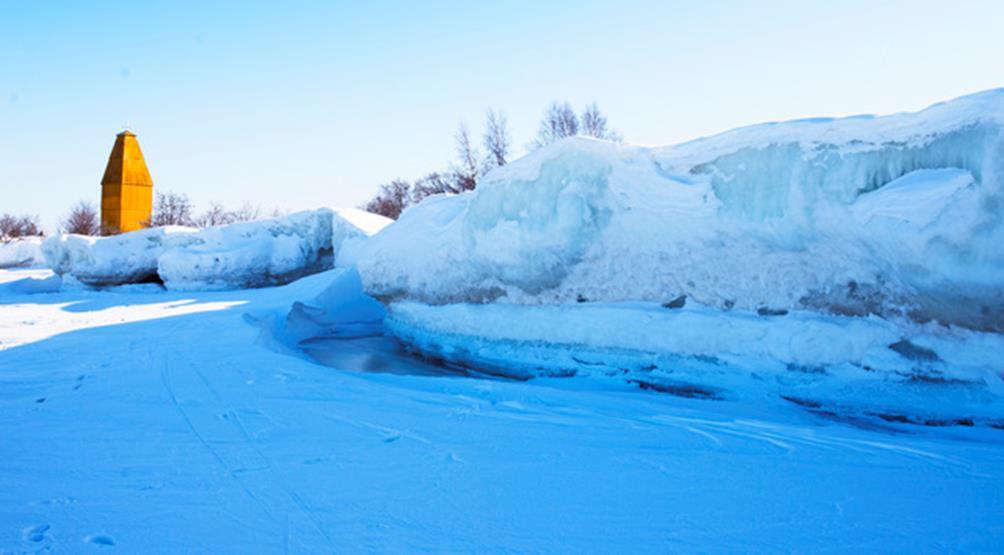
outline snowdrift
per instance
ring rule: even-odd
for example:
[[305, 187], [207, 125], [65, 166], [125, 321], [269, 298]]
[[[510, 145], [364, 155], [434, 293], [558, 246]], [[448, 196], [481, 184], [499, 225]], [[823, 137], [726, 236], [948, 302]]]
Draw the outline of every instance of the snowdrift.
[[178, 227], [156, 228], [102, 238], [68, 235], [50, 238], [42, 245], [46, 263], [59, 275], [70, 275], [87, 285], [102, 286], [160, 280], [171, 290], [227, 289], [265, 286], [286, 283], [304, 275], [330, 268], [340, 246], [367, 236], [381, 225], [380, 217], [356, 211], [320, 209], [292, 214], [281, 218], [240, 223], [197, 230]]
[[685, 294], [692, 302], [722, 309], [764, 310], [801, 309], [844, 315], [876, 314], [888, 318], [907, 317], [915, 321], [936, 320], [983, 330], [1004, 331], [1004, 225], [1004, 90], [994, 90], [939, 104], [915, 114], [806, 120], [753, 126], [672, 147], [642, 148], [577, 138], [554, 144], [487, 175], [476, 192], [450, 197], [433, 197], [406, 211], [396, 223], [371, 239], [355, 261], [368, 292], [387, 300], [409, 299], [434, 304], [503, 300], [508, 303], [541, 304], [592, 301], [668, 301]]
[[147, 282], [158, 280], [158, 259], [166, 250], [188, 244], [196, 230], [184, 227], [164, 227], [143, 230], [106, 237], [97, 237], [67, 234], [51, 237], [44, 242], [42, 248], [46, 263], [57, 275], [69, 274], [85, 285], [100, 286]]
[[165, 251], [157, 260], [157, 272], [167, 288], [190, 290], [222, 289], [258, 287], [289, 282], [299, 277], [331, 267], [332, 250], [332, 212], [327, 209], [300, 213], [277, 219], [241, 223], [204, 229], [192, 235], [186, 246]]
[[0, 269], [37, 266], [44, 262], [44, 258], [42, 254], [41, 247], [43, 241], [43, 237], [27, 237], [15, 240], [9, 243], [0, 243]]

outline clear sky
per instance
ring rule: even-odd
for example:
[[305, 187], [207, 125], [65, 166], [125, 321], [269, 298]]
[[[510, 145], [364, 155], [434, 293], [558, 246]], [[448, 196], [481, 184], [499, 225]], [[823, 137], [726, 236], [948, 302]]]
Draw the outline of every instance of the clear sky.
[[518, 149], [532, 138], [547, 102], [564, 98], [579, 106], [595, 100], [629, 143], [667, 144], [767, 120], [918, 110], [933, 102], [1004, 85], [1004, 1], [719, 1], [429, 2], [244, 1], [78, 2], [0, 0], [0, 212], [39, 214], [50, 231], [72, 203], [81, 200], [99, 201], [101, 175], [116, 133], [127, 125], [138, 135], [157, 189], [187, 193], [200, 208], [215, 200], [234, 207], [248, 200], [267, 209], [357, 205], [370, 196], [380, 183], [396, 177], [411, 178], [445, 167], [453, 152], [452, 135], [462, 120], [478, 131], [488, 106], [507, 113]]

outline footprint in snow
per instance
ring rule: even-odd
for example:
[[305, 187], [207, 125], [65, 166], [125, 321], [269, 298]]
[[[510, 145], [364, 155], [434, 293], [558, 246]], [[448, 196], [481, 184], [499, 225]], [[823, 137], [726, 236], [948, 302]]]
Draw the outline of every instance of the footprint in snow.
[[42, 524], [35, 526], [24, 529], [24, 537], [29, 541], [35, 543], [39, 543], [43, 541], [47, 538], [47, 533], [50, 528], [50, 524]]
[[84, 538], [85, 542], [101, 546], [107, 546], [111, 547], [116, 545], [112, 537], [106, 535], [100, 534], [95, 535], [91, 535]]

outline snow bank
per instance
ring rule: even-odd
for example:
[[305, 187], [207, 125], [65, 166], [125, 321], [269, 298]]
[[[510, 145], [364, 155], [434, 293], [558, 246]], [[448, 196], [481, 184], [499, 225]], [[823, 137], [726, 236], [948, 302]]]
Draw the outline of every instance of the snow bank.
[[0, 269], [8, 268], [27, 267], [41, 265], [44, 261], [41, 249], [43, 237], [27, 237], [15, 240], [9, 243], [0, 243]]
[[332, 243], [335, 249], [336, 266], [353, 266], [367, 239], [392, 223], [393, 220], [380, 215], [353, 208], [336, 208], [333, 220]]
[[767, 315], [737, 311], [726, 312], [692, 304], [672, 309], [651, 303], [629, 303], [520, 306], [508, 303], [432, 305], [412, 302], [392, 303], [386, 326], [390, 332], [425, 357], [516, 378], [588, 376], [636, 383], [647, 389], [700, 398], [764, 400], [777, 397], [800, 400], [804, 406], [826, 406], [843, 414], [897, 414], [921, 423], [965, 421], [998, 426], [1004, 405], [1004, 379], [998, 366], [1004, 349], [1004, 335], [946, 328], [931, 323], [903, 328], [881, 318], [822, 315], [809, 311]]
[[390, 219], [356, 209], [324, 209], [292, 214], [281, 218], [241, 223], [204, 229], [194, 234], [186, 245], [166, 251], [158, 260], [158, 273], [168, 289], [178, 290], [203, 290], [260, 287], [287, 283], [303, 276], [332, 268], [343, 247], [356, 245], [388, 224]]
[[85, 284], [95, 286], [116, 285], [160, 280], [169, 290], [225, 289], [256, 287], [286, 283], [304, 275], [330, 268], [342, 245], [360, 241], [390, 221], [355, 209], [331, 210], [326, 208], [292, 214], [285, 217], [226, 225], [199, 230], [178, 227], [156, 228], [101, 238], [75, 235], [62, 235], [48, 239], [42, 247], [47, 265], [60, 275], [69, 274]]
[[186, 245], [167, 250], [157, 260], [157, 272], [167, 288], [178, 290], [203, 290], [259, 287], [283, 283], [331, 267], [333, 214], [329, 209], [295, 213], [281, 218], [240, 223], [204, 229], [192, 234]]
[[1004, 227], [1000, 209], [1004, 196], [1004, 90], [995, 90], [936, 105], [916, 114], [807, 120], [754, 126], [672, 147], [649, 149], [575, 138], [547, 147], [487, 175], [476, 192], [450, 197], [434, 197], [406, 211], [396, 223], [372, 238], [355, 260], [368, 292], [384, 298], [405, 298], [432, 303], [495, 300], [527, 304], [581, 301], [667, 301], [683, 294], [704, 305], [726, 308], [810, 309], [839, 314], [905, 316], [921, 321], [930, 319], [1004, 332]]
[[106, 237], [97, 237], [67, 234], [51, 237], [44, 242], [42, 248], [46, 263], [57, 275], [70, 275], [86, 285], [103, 286], [154, 281], [158, 279], [158, 259], [167, 249], [188, 243], [194, 234], [195, 229], [182, 227], [162, 227], [143, 230]]

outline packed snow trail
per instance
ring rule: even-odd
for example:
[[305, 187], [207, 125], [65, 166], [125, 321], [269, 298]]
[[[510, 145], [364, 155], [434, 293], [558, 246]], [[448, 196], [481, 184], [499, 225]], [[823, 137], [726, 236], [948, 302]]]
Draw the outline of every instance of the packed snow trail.
[[[693, 400], [646, 392], [602, 390], [585, 380], [535, 380], [528, 382], [356, 372], [329, 368], [261, 345], [259, 322], [289, 312], [293, 300], [315, 298], [333, 279], [329, 272], [277, 288], [215, 293], [170, 293], [151, 287], [31, 294], [0, 288], [0, 551], [70, 551], [114, 547], [130, 552], [220, 551], [225, 552], [435, 551], [662, 552], [669, 550], [995, 550], [1004, 538], [1004, 446], [996, 430], [926, 430], [918, 435], [863, 429], [818, 420], [795, 407], [763, 409], [751, 404]], [[30, 272], [0, 272], [0, 280], [14, 281]]]

